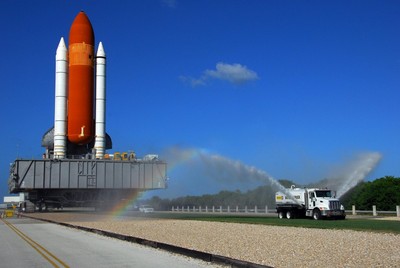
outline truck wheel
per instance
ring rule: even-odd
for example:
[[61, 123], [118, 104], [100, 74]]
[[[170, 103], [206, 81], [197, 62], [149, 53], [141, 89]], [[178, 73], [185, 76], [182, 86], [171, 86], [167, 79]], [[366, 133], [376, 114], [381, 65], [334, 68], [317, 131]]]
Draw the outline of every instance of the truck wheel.
[[286, 218], [288, 219], [292, 219], [293, 217], [293, 213], [291, 211], [287, 211], [286, 214]]
[[320, 220], [321, 216], [321, 214], [319, 210], [317, 209], [316, 208], [313, 212], [313, 219], [316, 220]]
[[279, 213], [278, 211], [278, 217], [279, 219], [283, 219], [285, 215], [284, 212], [280, 211]]

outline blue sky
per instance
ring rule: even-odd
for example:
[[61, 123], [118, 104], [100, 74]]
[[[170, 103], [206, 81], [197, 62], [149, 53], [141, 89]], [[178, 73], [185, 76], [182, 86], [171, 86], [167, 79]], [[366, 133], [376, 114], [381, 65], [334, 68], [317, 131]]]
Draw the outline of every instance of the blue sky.
[[1, 113], [0, 196], [7, 194], [7, 181], [9, 165], [16, 157], [39, 158], [44, 150], [40, 145], [42, 134], [53, 125], [54, 111], [54, 82], [55, 52], [61, 36], [67, 40], [71, 23], [80, 10], [84, 10], [91, 21], [95, 32], [96, 44], [102, 40], [107, 57], [107, 131], [113, 139], [114, 151], [136, 150], [137, 154], [158, 153], [162, 156], [166, 149], [177, 146], [185, 148], [201, 148], [264, 170], [276, 178], [283, 178], [304, 182], [321, 179], [336, 166], [344, 164], [356, 154], [367, 152], [379, 152], [383, 157], [376, 169], [368, 176], [369, 180], [387, 175], [400, 176], [400, 129], [398, 107], [400, 99], [400, 3], [396, 1], [297, 1], [237, 0], [171, 1], [153, 0], [130, 1], [29, 1], [3, 0], [0, 4], [0, 49], [3, 53], [0, 61]]

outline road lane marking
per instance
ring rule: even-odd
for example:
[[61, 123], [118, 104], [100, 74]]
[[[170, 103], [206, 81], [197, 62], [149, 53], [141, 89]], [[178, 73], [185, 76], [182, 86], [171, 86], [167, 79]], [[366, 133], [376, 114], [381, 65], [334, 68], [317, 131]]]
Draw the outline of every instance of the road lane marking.
[[55, 262], [57, 262], [62, 266], [60, 267], [69, 268], [69, 266], [54, 255], [38, 243], [25, 234], [12, 224], [6, 220], [2, 219], [1, 219], [6, 225], [25, 241], [34, 249], [54, 267], [59, 268], [60, 266]]

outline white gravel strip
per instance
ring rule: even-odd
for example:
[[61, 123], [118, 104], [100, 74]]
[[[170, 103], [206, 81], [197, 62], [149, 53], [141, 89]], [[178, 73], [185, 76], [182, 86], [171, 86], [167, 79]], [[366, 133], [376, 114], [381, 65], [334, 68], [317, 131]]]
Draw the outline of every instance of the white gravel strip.
[[98, 229], [147, 239], [233, 258], [276, 267], [400, 267], [400, 234], [377, 233], [345, 230], [315, 229], [232, 223], [208, 222], [185, 220], [176, 220], [133, 218], [114, 219], [90, 214], [44, 213], [34, 215], [34, 216], [86, 227]]

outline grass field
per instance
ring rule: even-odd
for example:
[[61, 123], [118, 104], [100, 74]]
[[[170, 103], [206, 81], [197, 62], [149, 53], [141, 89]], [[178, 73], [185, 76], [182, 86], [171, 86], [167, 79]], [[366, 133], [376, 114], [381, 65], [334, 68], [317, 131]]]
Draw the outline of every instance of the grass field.
[[351, 230], [377, 232], [383, 232], [400, 234], [400, 221], [381, 220], [371, 219], [359, 219], [333, 220], [321, 220], [317, 221], [312, 219], [279, 219], [275, 217], [245, 216], [235, 215], [212, 215], [206, 214], [184, 213], [153, 213], [150, 215], [145, 215], [149, 217], [190, 220], [225, 222], [237, 223], [258, 224], [266, 225], [283, 226], [326, 229]]

